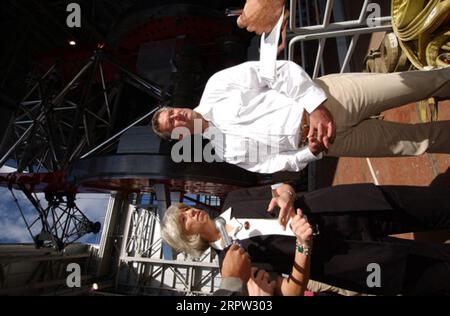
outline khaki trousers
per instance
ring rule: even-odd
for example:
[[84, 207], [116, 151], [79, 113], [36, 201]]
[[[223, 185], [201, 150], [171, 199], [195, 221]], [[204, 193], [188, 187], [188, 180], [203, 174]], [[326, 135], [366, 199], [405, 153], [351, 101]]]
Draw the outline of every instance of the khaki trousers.
[[450, 68], [429, 71], [415, 71], [385, 74], [371, 73], [356, 73], [329, 75], [316, 79], [317, 83], [324, 89], [328, 96], [325, 106], [332, 114], [336, 123], [336, 139], [329, 149], [327, 156], [374, 157], [405, 156], [413, 156], [425, 153], [450, 153], [450, 121], [443, 121], [419, 124], [404, 124], [369, 118], [386, 110], [428, 98], [432, 96], [450, 96]]
[[331, 285], [316, 281], [310, 279], [307, 284], [307, 290], [316, 293], [326, 292], [333, 293], [343, 296], [367, 296], [369, 295], [365, 294], [340, 288]]

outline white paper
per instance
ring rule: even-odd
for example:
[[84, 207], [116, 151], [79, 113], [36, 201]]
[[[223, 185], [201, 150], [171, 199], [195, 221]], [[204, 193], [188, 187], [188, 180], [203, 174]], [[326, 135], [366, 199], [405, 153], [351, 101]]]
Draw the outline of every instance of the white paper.
[[276, 66], [278, 46], [282, 26], [284, 18], [284, 7], [282, 13], [276, 25], [269, 34], [264, 33], [261, 37], [260, 54], [260, 65], [259, 69], [261, 77], [270, 81], [274, 80], [276, 76]]

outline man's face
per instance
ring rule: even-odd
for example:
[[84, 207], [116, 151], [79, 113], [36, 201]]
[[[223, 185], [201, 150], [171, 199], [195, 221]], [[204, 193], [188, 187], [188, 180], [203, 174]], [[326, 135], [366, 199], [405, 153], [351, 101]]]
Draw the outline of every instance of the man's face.
[[174, 128], [180, 127], [184, 127], [189, 129], [192, 134], [194, 131], [194, 120], [196, 117], [195, 113], [193, 110], [185, 108], [176, 108], [167, 110], [160, 113], [158, 118], [159, 128], [161, 132], [171, 134]]

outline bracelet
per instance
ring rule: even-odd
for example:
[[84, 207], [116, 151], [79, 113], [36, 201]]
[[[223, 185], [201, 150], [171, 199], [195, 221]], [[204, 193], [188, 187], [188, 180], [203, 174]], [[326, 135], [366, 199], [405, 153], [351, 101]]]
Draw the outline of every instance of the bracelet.
[[296, 249], [297, 251], [305, 256], [309, 256], [311, 253], [311, 247], [308, 247], [303, 244], [302, 244], [297, 241], [296, 242]]

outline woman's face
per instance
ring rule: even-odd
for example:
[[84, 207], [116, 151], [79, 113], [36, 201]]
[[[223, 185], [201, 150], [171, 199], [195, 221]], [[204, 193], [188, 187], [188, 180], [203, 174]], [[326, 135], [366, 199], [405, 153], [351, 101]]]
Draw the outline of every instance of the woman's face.
[[198, 209], [193, 208], [189, 208], [181, 211], [179, 215], [179, 222], [180, 222], [184, 232], [188, 235], [193, 235], [200, 234], [201, 236], [210, 229], [213, 228], [214, 230], [214, 224], [206, 212]]

